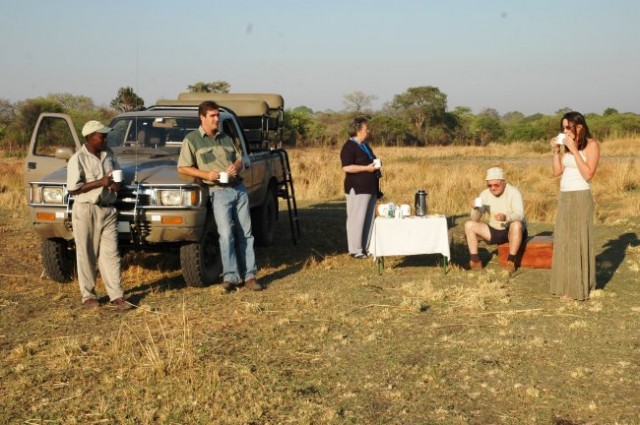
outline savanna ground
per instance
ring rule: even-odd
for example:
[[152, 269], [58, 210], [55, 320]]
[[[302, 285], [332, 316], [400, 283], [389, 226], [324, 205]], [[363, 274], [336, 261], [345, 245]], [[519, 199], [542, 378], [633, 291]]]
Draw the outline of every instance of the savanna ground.
[[291, 150], [291, 155], [304, 240], [292, 247], [286, 221], [279, 224], [280, 233], [274, 248], [257, 248], [261, 280], [269, 287], [259, 294], [243, 290], [225, 295], [218, 284], [204, 288], [185, 288], [175, 255], [126, 255], [122, 283], [138, 309], [125, 313], [81, 309], [77, 283], [58, 284], [41, 277], [38, 236], [32, 231], [21, 189], [21, 162], [13, 160], [0, 161], [0, 424], [499, 424], [640, 424], [640, 249], [638, 239], [640, 203], [640, 173], [637, 156], [640, 138], [603, 142], [603, 158], [592, 187], [596, 199], [598, 287], [588, 302], [565, 302], [548, 294], [549, 270], [522, 269], [510, 276], [499, 268], [494, 246], [480, 252], [487, 265], [483, 271], [469, 272], [462, 267], [468, 260], [462, 230], [470, 200], [483, 189], [484, 170], [492, 165], [504, 166], [509, 180], [523, 190], [531, 234], [552, 232], [558, 181], [550, 177], [550, 157], [546, 143], [483, 147], [376, 149], [383, 161], [385, 202], [411, 203], [415, 190], [423, 188], [429, 192], [430, 212], [446, 213], [450, 222], [452, 262], [446, 273], [438, 265], [439, 256], [391, 257], [380, 276], [371, 262], [354, 260], [345, 254], [344, 207], [337, 150]]

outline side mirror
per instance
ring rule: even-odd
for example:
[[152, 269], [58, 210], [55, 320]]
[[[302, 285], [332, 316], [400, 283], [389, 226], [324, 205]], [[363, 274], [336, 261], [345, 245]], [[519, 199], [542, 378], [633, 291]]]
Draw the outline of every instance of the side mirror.
[[69, 160], [73, 154], [73, 150], [67, 147], [59, 147], [61, 148], [57, 148], [54, 157], [60, 159]]

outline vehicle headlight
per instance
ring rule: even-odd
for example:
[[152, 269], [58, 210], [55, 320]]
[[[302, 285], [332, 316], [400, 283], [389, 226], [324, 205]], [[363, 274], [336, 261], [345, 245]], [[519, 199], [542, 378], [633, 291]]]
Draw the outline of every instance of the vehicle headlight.
[[42, 190], [42, 201], [45, 203], [61, 204], [64, 203], [64, 188], [60, 187], [43, 187]]
[[173, 189], [171, 190], [162, 190], [158, 191], [158, 199], [162, 206], [194, 206], [198, 204], [199, 200], [199, 194], [197, 190], [187, 190]]

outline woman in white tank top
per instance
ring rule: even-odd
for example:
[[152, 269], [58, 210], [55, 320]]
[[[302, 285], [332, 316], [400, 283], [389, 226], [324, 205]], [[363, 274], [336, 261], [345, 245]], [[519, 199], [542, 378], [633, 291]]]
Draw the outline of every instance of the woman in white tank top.
[[592, 136], [583, 115], [577, 112], [569, 112], [564, 115], [561, 121], [561, 129], [565, 139], [560, 143], [562, 134], [550, 141], [553, 153], [553, 163], [552, 168], [554, 177], [560, 176], [560, 193], [556, 215], [554, 235], [554, 249], [550, 289], [553, 294], [578, 300], [588, 300], [590, 291], [596, 287], [595, 251], [593, 231], [594, 205], [590, 183], [596, 171], [600, 156], [598, 143]]

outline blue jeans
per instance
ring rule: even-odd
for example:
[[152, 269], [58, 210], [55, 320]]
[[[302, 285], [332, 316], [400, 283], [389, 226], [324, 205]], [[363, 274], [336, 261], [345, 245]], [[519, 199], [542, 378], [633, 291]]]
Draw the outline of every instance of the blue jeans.
[[223, 268], [223, 280], [227, 282], [240, 283], [243, 275], [244, 282], [255, 277], [257, 270], [254, 249], [254, 239], [252, 231], [248, 197], [245, 186], [241, 183], [233, 187], [212, 187], [210, 191], [212, 201], [213, 211], [219, 237], [220, 252]]

